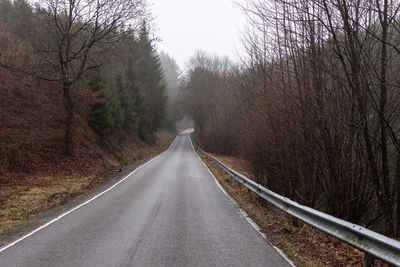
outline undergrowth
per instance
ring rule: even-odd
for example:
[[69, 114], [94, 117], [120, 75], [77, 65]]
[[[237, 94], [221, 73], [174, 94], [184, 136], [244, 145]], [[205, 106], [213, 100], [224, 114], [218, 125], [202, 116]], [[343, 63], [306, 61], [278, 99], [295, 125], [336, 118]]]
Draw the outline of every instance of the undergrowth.
[[157, 133], [157, 141], [155, 146], [143, 145], [134, 147], [135, 149], [129, 148], [125, 148], [119, 151], [118, 155], [111, 155], [102, 150], [101, 155], [104, 160], [103, 164], [98, 166], [95, 171], [91, 168], [87, 169], [76, 170], [74, 174], [67, 174], [63, 172], [51, 175], [46, 175], [23, 173], [18, 174], [18, 178], [9, 178], [7, 183], [2, 184], [0, 192], [0, 234], [16, 228], [18, 226], [31, 220], [40, 214], [55, 207], [61, 206], [73, 198], [106, 181], [109, 177], [114, 175], [122, 169], [138, 160], [149, 158], [167, 148], [175, 136], [171, 133], [166, 131], [161, 131]]
[[[292, 217], [271, 204], [267, 204], [263, 201], [255, 194], [231, 177], [217, 165], [200, 153], [198, 153], [222, 186], [238, 203], [260, 227], [262, 231], [267, 237], [268, 241], [280, 249], [294, 262], [296, 266], [319, 266], [364, 266], [363, 259], [364, 253], [339, 240], [336, 239], [304, 223], [300, 222], [298, 227], [293, 226], [293, 221]], [[246, 166], [246, 162], [233, 157], [218, 156], [219, 159], [232, 168], [241, 172], [250, 178], [251, 170]], [[375, 260], [375, 266], [387, 266], [379, 261]]]

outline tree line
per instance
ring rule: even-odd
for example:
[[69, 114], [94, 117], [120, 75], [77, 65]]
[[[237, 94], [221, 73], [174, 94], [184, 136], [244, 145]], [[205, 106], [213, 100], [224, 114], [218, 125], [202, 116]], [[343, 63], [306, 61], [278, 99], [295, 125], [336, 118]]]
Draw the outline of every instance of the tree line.
[[[77, 123], [86, 123], [102, 137], [122, 131], [137, 135], [143, 140], [151, 144], [155, 141], [154, 133], [161, 127], [174, 127], [171, 120], [167, 126], [165, 120], [166, 116], [170, 116], [166, 107], [168, 101], [166, 93], [167, 82], [156, 46], [157, 40], [152, 29], [152, 18], [145, 0], [49, 0], [32, 3], [26, 0], [0, 0], [0, 63], [2, 67], [25, 73], [30, 76], [52, 82], [61, 90], [65, 109], [65, 154], [73, 153], [73, 125]], [[76, 105], [84, 96], [74, 95], [74, 88], [84, 88], [96, 95], [96, 102], [80, 111]], [[82, 116], [84, 121], [76, 121], [76, 113]], [[174, 62], [172, 58], [167, 57], [166, 62]], [[175, 74], [179, 76], [178, 67]]]
[[242, 36], [246, 53], [239, 64], [234, 64], [227, 59], [209, 56], [199, 51], [192, 59], [184, 83], [188, 108], [195, 122], [196, 139], [209, 151], [240, 156], [248, 160], [254, 171], [254, 179], [272, 190], [301, 203], [355, 223], [361, 224], [391, 236], [400, 236], [400, 98], [400, 65], [400, 19], [399, 14], [400, 2], [383, 0], [372, 1], [330, 0], [273, 1], [247, 0], [237, 4], [248, 17], [248, 29]]

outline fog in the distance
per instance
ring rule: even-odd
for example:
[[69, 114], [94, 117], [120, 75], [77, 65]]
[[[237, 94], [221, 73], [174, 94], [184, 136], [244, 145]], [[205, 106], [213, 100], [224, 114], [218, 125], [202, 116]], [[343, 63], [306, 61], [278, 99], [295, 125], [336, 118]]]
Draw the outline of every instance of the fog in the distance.
[[158, 45], [161, 50], [165, 51], [176, 60], [180, 68], [184, 70], [186, 61], [200, 48], [211, 54], [225, 55], [235, 59], [237, 54], [236, 51], [241, 51], [240, 32], [243, 27], [245, 19], [237, 7], [236, 8], [232, 0], [204, 0], [200, 1], [196, 0], [151, 0], [151, 8], [155, 18], [155, 22], [157, 26], [157, 34], [162, 40]]

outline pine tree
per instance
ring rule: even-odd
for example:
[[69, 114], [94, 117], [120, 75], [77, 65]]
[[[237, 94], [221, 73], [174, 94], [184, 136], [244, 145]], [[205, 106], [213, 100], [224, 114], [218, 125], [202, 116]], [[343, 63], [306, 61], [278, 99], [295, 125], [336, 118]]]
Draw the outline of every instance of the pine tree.
[[143, 99], [140, 94], [140, 90], [137, 79], [137, 76], [134, 70], [134, 58], [129, 55], [124, 63], [124, 76], [126, 79], [127, 83], [125, 91], [125, 99], [130, 100], [126, 104], [127, 106], [126, 111], [127, 115], [126, 120], [125, 130], [128, 130], [132, 126], [139, 121], [140, 118], [143, 114]]
[[164, 73], [164, 78], [167, 86], [166, 87], [167, 100], [166, 111], [165, 126], [171, 130], [175, 130], [175, 123], [183, 118], [183, 105], [181, 97], [180, 86], [180, 79], [181, 71], [178, 65], [175, 60], [166, 53], [160, 52], [160, 58], [161, 62]]
[[138, 57], [136, 61], [136, 70], [137, 76], [140, 86], [141, 93], [143, 96], [144, 115], [141, 119], [139, 125], [139, 136], [147, 142], [152, 143], [154, 142], [154, 133], [158, 130], [162, 123], [165, 115], [165, 107], [166, 101], [165, 90], [166, 86], [163, 77], [163, 72], [159, 56], [154, 45], [154, 41], [149, 38], [149, 30], [145, 22], [144, 22], [141, 29], [137, 45], [138, 47]]
[[101, 135], [114, 132], [116, 130], [122, 129], [124, 125], [126, 116], [123, 108], [121, 102], [121, 98], [119, 93], [118, 84], [118, 77], [114, 84], [108, 86], [101, 74], [97, 73], [97, 74], [93, 76], [89, 82], [90, 89], [101, 92], [99, 96], [99, 102], [93, 106], [88, 118], [89, 126]]

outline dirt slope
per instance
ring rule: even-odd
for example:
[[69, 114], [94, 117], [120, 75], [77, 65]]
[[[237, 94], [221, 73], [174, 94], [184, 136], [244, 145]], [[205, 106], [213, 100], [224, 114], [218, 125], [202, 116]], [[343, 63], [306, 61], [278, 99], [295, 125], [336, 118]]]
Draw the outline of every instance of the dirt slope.
[[0, 68], [0, 218], [0, 233], [10, 229], [34, 217], [45, 210], [61, 204], [67, 200], [104, 181], [109, 177], [135, 161], [149, 157], [168, 147], [173, 138], [173, 134], [166, 132], [157, 133], [157, 142], [153, 147], [144, 143], [136, 136], [123, 132], [101, 139], [92, 129], [87, 126], [85, 118], [89, 109], [90, 104], [96, 102], [96, 94], [88, 90], [80, 88], [73, 91], [76, 103], [73, 131], [73, 140], [74, 146], [73, 155], [67, 156], [63, 153], [64, 126], [63, 122], [65, 114], [62, 99], [61, 91], [57, 83], [52, 83], [30, 77], [21, 73], [11, 71]]

